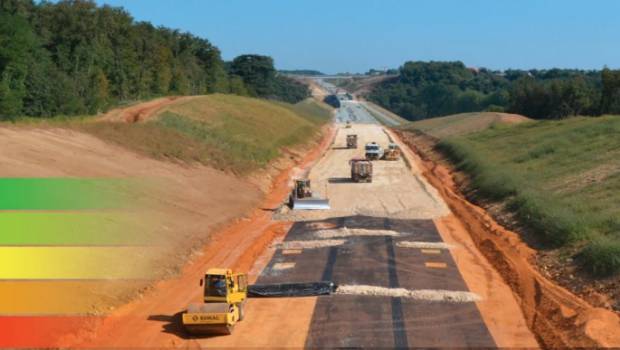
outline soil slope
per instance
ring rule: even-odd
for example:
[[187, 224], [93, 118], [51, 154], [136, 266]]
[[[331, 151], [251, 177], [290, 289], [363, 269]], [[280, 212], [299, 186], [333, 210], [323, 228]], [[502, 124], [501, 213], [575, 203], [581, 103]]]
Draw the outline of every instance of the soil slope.
[[[45, 177], [128, 178], [142, 181], [155, 181], [156, 185], [138, 189], [137, 195], [144, 199], [141, 203], [148, 203], [146, 207], [133, 209], [139, 212], [142, 219], [156, 221], [153, 235], [161, 238], [161, 249], [149, 251], [154, 255], [150, 258], [155, 262], [149, 272], [150, 278], [157, 279], [167, 277], [180, 268], [190, 255], [193, 247], [199, 246], [207, 240], [211, 231], [234, 218], [241, 217], [257, 205], [262, 195], [259, 189], [248, 182], [202, 165], [189, 167], [139, 156], [120, 147], [108, 144], [90, 135], [62, 129], [30, 129], [0, 128], [0, 177]], [[110, 288], [100, 284], [72, 286], [65, 292], [83, 297], [79, 302], [91, 306], [81, 312], [98, 312], [126, 301], [136, 293], [136, 282], [110, 282]], [[96, 290], [88, 290], [90, 285]], [[143, 286], [150, 282], [144, 281]]]
[[[282, 104], [234, 96], [213, 95], [201, 97], [163, 98], [112, 111], [106, 116], [84, 121], [41, 123], [13, 126], [0, 126], [0, 178], [130, 179], [123, 189], [130, 198], [129, 205], [102, 213], [94, 213], [122, 228], [115, 235], [131, 242], [130, 237], [146, 235], [154, 239], [131, 247], [111, 245], [95, 246], [0, 247], [12, 251], [44, 250], [48, 253], [72, 252], [72, 256], [61, 256], [60, 260], [70, 262], [78, 251], [81, 260], [93, 262], [100, 271], [115, 270], [128, 273], [138, 269], [132, 261], [139, 260], [139, 278], [110, 278], [58, 280], [53, 274], [42, 280], [0, 280], [0, 297], [11, 302], [0, 302], [0, 327], [8, 330], [10, 337], [0, 337], [0, 346], [49, 347], [65, 335], [92, 322], [96, 322], [122, 304], [140, 298], [152, 288], [155, 281], [174, 278], [188, 261], [201, 258], [200, 248], [213, 242], [212, 233], [251, 214], [259, 205], [282, 169], [289, 169], [321, 135], [321, 125], [329, 119], [331, 112], [310, 102], [294, 105]], [[247, 148], [262, 151], [260, 163], [247, 167], [245, 177], [234, 175], [234, 160], [245, 160]], [[212, 167], [210, 137], [215, 136], [227, 146], [219, 148], [221, 171]], [[174, 115], [176, 124], [161, 124], [159, 117], [166, 112]], [[47, 297], [44, 304], [36, 291], [45, 293]], [[82, 212], [66, 212], [61, 215], [80, 216]], [[83, 266], [86, 275], [92, 272], [91, 267]], [[185, 122], [201, 128], [186, 128]], [[250, 236], [246, 242], [255, 243]]]

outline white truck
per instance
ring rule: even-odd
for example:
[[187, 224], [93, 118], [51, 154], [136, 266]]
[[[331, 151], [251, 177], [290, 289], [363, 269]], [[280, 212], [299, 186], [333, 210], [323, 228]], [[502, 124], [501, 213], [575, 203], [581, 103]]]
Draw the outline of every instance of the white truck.
[[378, 160], [383, 158], [384, 152], [383, 148], [378, 144], [375, 142], [370, 142], [365, 145], [365, 155], [366, 159], [371, 160]]

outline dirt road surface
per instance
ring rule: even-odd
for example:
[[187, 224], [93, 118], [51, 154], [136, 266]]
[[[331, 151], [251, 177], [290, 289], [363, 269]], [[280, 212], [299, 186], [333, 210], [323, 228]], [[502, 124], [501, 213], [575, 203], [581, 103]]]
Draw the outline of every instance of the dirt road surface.
[[[464, 228], [452, 215], [435, 190], [421, 176], [412, 154], [405, 149], [405, 158], [398, 161], [375, 161], [375, 180], [369, 184], [350, 183], [348, 159], [361, 155], [362, 148], [355, 150], [344, 149], [346, 133], [358, 133], [360, 145], [371, 140], [386, 145], [391, 136], [376, 122], [346, 128], [341, 123], [332, 144], [326, 143], [306, 159], [310, 177], [317, 194], [330, 198], [332, 209], [324, 212], [302, 212], [257, 210], [253, 216], [218, 233], [199, 258], [185, 268], [180, 277], [161, 282], [145, 297], [118, 310], [105, 320], [62, 342], [60, 346], [101, 347], [284, 347], [351, 346], [355, 347], [434, 346], [454, 347], [475, 346], [532, 347], [537, 345], [510, 290], [477, 250]], [[250, 272], [251, 281], [270, 282], [331, 280], [346, 287], [342, 293], [326, 297], [249, 299], [245, 320], [238, 324], [233, 335], [214, 337], [189, 337], [179, 326], [179, 315], [189, 302], [201, 301], [198, 281], [207, 267], [229, 267]], [[303, 168], [283, 174], [262, 208], [273, 208], [285, 200], [290, 184], [290, 176], [306, 173]], [[302, 249], [285, 249], [287, 243], [301, 244]], [[323, 154], [315, 164], [310, 160]]]

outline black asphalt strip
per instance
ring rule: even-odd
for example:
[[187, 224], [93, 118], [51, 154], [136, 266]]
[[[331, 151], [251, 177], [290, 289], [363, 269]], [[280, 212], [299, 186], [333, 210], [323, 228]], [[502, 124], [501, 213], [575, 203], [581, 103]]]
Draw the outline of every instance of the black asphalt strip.
[[[312, 233], [322, 228], [335, 229], [339, 228], [375, 230], [388, 229], [401, 232], [402, 236], [395, 237], [383, 236], [345, 237], [346, 243], [340, 246], [314, 249], [304, 249], [298, 254], [285, 254], [279, 249], [257, 280], [258, 284], [321, 281], [332, 281], [337, 285], [368, 285], [393, 288], [420, 289], [439, 289], [461, 291], [468, 290], [450, 253], [445, 250], [433, 255], [424, 255], [420, 249], [401, 248], [396, 245], [400, 241], [419, 241], [442, 242], [432, 220], [411, 220], [389, 219], [364, 216], [354, 216], [313, 222], [295, 222], [284, 241], [312, 240]], [[495, 344], [482, 319], [475, 303], [446, 303], [367, 295], [333, 295], [318, 297], [314, 310], [305, 346], [315, 348], [329, 347], [372, 348], [443, 347], [494, 347]], [[283, 270], [273, 269], [275, 263], [295, 263], [293, 268]], [[446, 263], [445, 268], [429, 268], [424, 264], [429, 261]]]

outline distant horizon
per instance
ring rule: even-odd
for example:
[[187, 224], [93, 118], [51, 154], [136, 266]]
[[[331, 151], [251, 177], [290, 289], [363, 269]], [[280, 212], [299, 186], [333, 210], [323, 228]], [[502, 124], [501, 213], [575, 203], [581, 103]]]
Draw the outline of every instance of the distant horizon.
[[180, 30], [206, 39], [221, 50], [223, 59], [228, 61], [241, 54], [259, 54], [273, 57], [278, 70], [317, 70], [329, 75], [348, 72], [362, 74], [371, 69], [397, 69], [407, 61], [461, 61], [468, 67], [505, 71], [509, 69], [532, 70], [554, 69], [602, 70], [605, 66], [620, 69], [620, 50], [615, 33], [620, 33], [620, 23], [614, 17], [620, 10], [620, 2], [612, 0], [597, 1], [595, 5], [589, 5], [577, 0], [553, 1], [526, 0], [518, 2], [499, 2], [491, 0], [476, 0], [466, 3], [456, 0], [442, 0], [431, 3], [396, 0], [388, 2], [388, 6], [368, 0], [345, 0], [334, 3], [326, 0], [287, 3], [234, 0], [220, 2], [157, 0], [144, 1], [126, 0], [95, 0], [99, 4], [125, 8], [136, 20]]
[[[556, 69], [565, 70], [569, 70], [590, 71], [595, 72], [603, 70], [606, 67], [588, 69], [582, 68], [563, 68], [559, 67], [539, 68], [536, 67], [532, 68], [514, 68], [498, 69], [494, 69], [487, 67], [478, 67], [470, 66], [465, 62], [459, 61], [464, 64], [466, 68], [471, 69], [487, 69], [493, 72], [505, 72], [510, 70], [531, 71], [535, 70], [542, 71], [546, 71]], [[326, 76], [334, 76], [346, 74], [357, 75], [363, 75], [367, 73], [371, 70], [382, 70], [384, 69], [372, 68], [369, 69], [364, 72], [343, 72], [327, 73], [320, 71], [316, 69], [308, 68], [302, 68], [284, 69], [276, 66], [277, 71], [316, 71]], [[414, 60], [409, 60], [404, 62], [398, 67], [390, 67], [386, 70], [396, 69], [394, 70], [399, 70], [404, 63]], [[456, 62], [454, 61], [449, 61], [430, 60], [426, 61], [419, 61], [422, 62]]]

